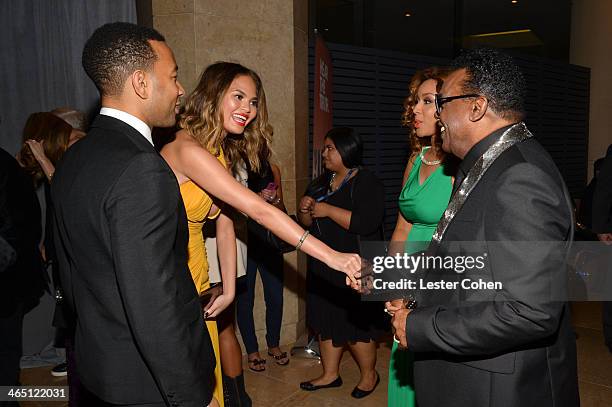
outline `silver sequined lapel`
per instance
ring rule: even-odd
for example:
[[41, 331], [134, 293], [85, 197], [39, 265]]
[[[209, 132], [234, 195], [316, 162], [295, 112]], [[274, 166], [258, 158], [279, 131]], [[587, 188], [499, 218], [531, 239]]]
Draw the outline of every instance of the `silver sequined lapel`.
[[518, 143], [529, 138], [533, 137], [532, 133], [528, 130], [524, 122], [520, 122], [507, 129], [497, 141], [487, 149], [487, 151], [480, 157], [469, 171], [459, 188], [453, 196], [442, 218], [438, 224], [432, 240], [438, 243], [441, 241], [449, 225], [460, 210], [474, 188], [491, 165], [505, 150]]

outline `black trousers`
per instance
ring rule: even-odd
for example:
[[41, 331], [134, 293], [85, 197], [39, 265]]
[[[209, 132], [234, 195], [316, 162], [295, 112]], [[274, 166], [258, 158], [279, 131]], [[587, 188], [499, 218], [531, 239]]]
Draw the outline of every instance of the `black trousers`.
[[[20, 359], [22, 355], [22, 333], [24, 314], [24, 307], [22, 303], [2, 304], [0, 307], [0, 386], [19, 386], [20, 364]], [[18, 402], [0, 401], [0, 407], [18, 406]]]

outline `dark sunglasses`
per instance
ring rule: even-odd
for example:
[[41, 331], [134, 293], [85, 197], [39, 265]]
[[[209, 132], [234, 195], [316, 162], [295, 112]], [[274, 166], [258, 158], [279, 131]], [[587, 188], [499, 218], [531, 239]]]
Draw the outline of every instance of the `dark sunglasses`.
[[454, 100], [467, 98], [478, 97], [482, 95], [477, 94], [469, 94], [454, 96], [445, 97], [441, 97], [440, 94], [436, 94], [435, 97], [435, 104], [436, 112], [439, 116], [441, 114], [442, 108], [444, 104]]

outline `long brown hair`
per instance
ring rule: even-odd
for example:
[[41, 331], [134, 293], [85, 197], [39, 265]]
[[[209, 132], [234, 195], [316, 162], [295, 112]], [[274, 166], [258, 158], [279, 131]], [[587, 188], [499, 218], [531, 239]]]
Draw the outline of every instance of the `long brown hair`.
[[51, 113], [47, 112], [38, 112], [30, 115], [27, 120], [23, 130], [22, 140], [23, 144], [19, 153], [19, 159], [26, 172], [30, 174], [36, 184], [45, 177], [42, 169], [33, 154], [30, 148], [24, 141], [31, 139], [38, 141], [44, 141], [43, 146], [45, 154], [55, 167], [68, 147], [72, 130], [71, 126], [63, 120]]
[[[258, 172], [262, 169], [262, 159], [269, 158], [270, 146], [274, 130], [268, 121], [268, 114], [265, 94], [261, 80], [255, 72], [239, 64], [227, 62], [218, 62], [207, 67], [201, 76], [198, 84], [193, 92], [187, 98], [185, 110], [180, 119], [179, 125], [193, 136], [201, 145], [214, 154], [219, 154], [219, 148], [223, 148], [226, 159], [232, 168], [236, 165], [239, 160], [244, 159], [253, 171]], [[225, 137], [221, 107], [222, 101], [233, 80], [240, 76], [249, 76], [254, 82], [256, 87], [258, 100], [257, 115], [245, 129], [243, 135], [234, 137]], [[262, 157], [261, 151], [266, 151], [267, 157]]]
[[[416, 130], [414, 127], [414, 108], [417, 103], [418, 93], [418, 89], [422, 83], [430, 79], [436, 80], [438, 92], [442, 84], [443, 80], [449, 73], [448, 69], [439, 67], [430, 67], [416, 72], [412, 78], [409, 85], [409, 95], [404, 101], [404, 110], [401, 117], [401, 122], [404, 127], [408, 127], [409, 131], [411, 155], [418, 154], [425, 146], [430, 145], [416, 135]], [[441, 148], [442, 142], [439, 132], [439, 129], [436, 125], [437, 131], [432, 135], [431, 142], [432, 149], [439, 154], [445, 154]]]

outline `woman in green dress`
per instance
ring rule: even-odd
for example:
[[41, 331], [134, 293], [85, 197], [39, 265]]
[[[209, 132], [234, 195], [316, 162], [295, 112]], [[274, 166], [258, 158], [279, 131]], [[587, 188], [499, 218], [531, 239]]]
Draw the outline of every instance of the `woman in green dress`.
[[[443, 71], [436, 67], [417, 72], [412, 78], [409, 88], [409, 95], [405, 100], [402, 124], [410, 129], [411, 154], [404, 173], [402, 190], [399, 197], [399, 216], [392, 237], [392, 242], [405, 242], [403, 250], [410, 253], [426, 248], [447, 205], [451, 196], [453, 179], [449, 173], [446, 157], [441, 148], [440, 130], [435, 115], [435, 95], [443, 77]], [[394, 341], [389, 368], [388, 407], [408, 406], [412, 407], [416, 405], [413, 382], [413, 357], [411, 351], [399, 349]], [[399, 299], [391, 302], [392, 306], [387, 307], [390, 312], [403, 306], [403, 300]]]

